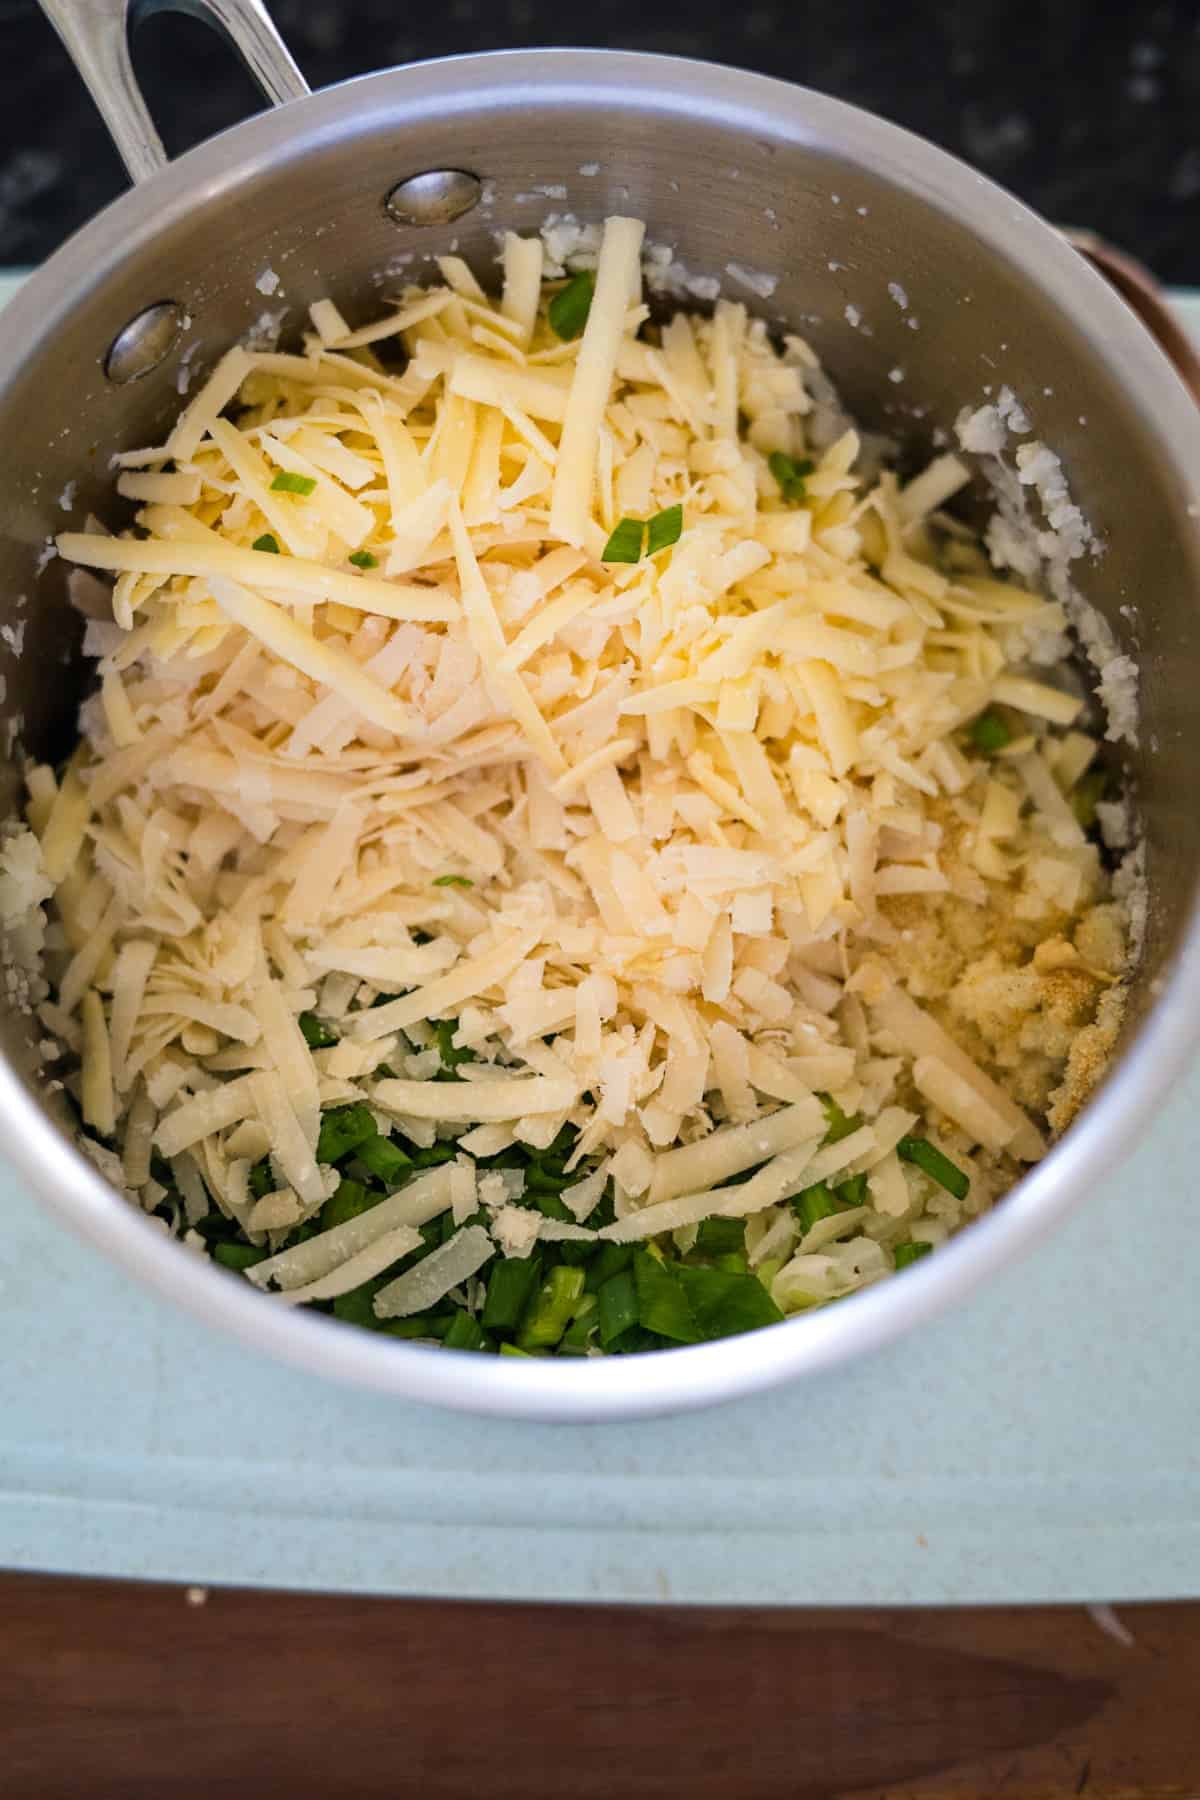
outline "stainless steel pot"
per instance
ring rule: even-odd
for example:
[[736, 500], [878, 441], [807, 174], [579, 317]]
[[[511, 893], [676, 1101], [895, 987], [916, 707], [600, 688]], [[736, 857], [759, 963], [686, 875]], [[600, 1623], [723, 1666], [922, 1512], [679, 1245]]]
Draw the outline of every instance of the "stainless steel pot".
[[[298, 325], [309, 302], [328, 293], [358, 318], [385, 277], [454, 246], [488, 274], [500, 227], [533, 228], [550, 209], [596, 221], [615, 209], [645, 218], [650, 240], [674, 244], [692, 271], [725, 276], [730, 262], [779, 277], [763, 310], [806, 332], [861, 418], [920, 440], [1007, 381], [1066, 465], [1075, 494], [1107, 546], [1078, 582], [1142, 666], [1142, 748], [1133, 758], [1147, 829], [1152, 904], [1144, 963], [1123, 1056], [1078, 1124], [997, 1210], [905, 1276], [822, 1313], [743, 1338], [636, 1359], [522, 1363], [416, 1348], [276, 1306], [167, 1240], [118, 1198], [73, 1145], [38, 1081], [27, 1021], [4, 1019], [0, 1119], [8, 1152], [49, 1206], [137, 1277], [248, 1342], [321, 1373], [451, 1407], [552, 1419], [610, 1419], [713, 1402], [832, 1365], [886, 1343], [1028, 1248], [1112, 1167], [1177, 1075], [1200, 1032], [1199, 814], [1190, 789], [1200, 750], [1200, 418], [1163, 356], [1129, 309], [1057, 234], [1006, 193], [939, 150], [850, 106], [755, 75], [652, 56], [554, 51], [482, 55], [378, 73], [311, 97], [257, 0], [188, 0], [188, 9], [222, 25], [279, 106], [168, 165], [129, 72], [125, 0], [45, 0], [140, 184], [79, 233], [27, 284], [0, 326], [0, 419], [7, 464], [3, 493], [3, 617], [27, 621], [22, 655], [3, 649], [4, 716], [42, 756], [70, 743], [83, 675], [59, 563], [37, 570], [47, 536], [109, 502], [108, 453], [157, 438], [180, 403], [175, 380], [185, 355], [199, 366], [281, 304]], [[5, 807], [18, 806], [17, 757], [5, 769]], [[271, 300], [255, 284], [269, 266], [281, 282]]]

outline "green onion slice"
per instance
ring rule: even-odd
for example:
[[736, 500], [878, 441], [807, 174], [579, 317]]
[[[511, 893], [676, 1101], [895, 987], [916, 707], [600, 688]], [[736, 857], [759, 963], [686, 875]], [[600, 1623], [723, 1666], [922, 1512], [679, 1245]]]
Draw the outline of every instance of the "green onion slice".
[[768, 468], [779, 486], [783, 499], [794, 504], [805, 497], [805, 481], [807, 476], [813, 472], [816, 464], [810, 459], [797, 460], [782, 451], [773, 451], [768, 457]]
[[611, 534], [603, 551], [601, 560], [607, 563], [635, 564], [641, 559], [643, 540], [646, 528], [643, 522], [629, 517], [621, 519]]
[[647, 554], [652, 556], [678, 542], [682, 532], [683, 516], [682, 505], [678, 503], [654, 515], [648, 523]]
[[898, 1157], [918, 1167], [957, 1199], [965, 1199], [969, 1190], [969, 1177], [940, 1150], [927, 1139], [905, 1136], [900, 1139], [896, 1147]]
[[904, 1268], [919, 1260], [933, 1249], [929, 1242], [906, 1242], [896, 1246], [894, 1254], [895, 1266], [897, 1270]]
[[300, 1013], [298, 1020], [299, 1027], [309, 1048], [314, 1049], [328, 1048], [337, 1044], [340, 1039], [312, 1011]]
[[969, 728], [969, 734], [976, 747], [988, 755], [1006, 747], [1011, 741], [1012, 733], [1004, 718], [995, 711], [989, 710], [978, 715]]
[[270, 485], [272, 491], [285, 492], [308, 497], [314, 492], [317, 484], [315, 478], [282, 470], [276, 473]]
[[274, 535], [268, 532], [261, 535], [255, 539], [251, 547], [256, 551], [274, 554], [280, 554], [280, 547]]
[[582, 333], [588, 317], [595, 287], [595, 275], [589, 271], [579, 273], [550, 300], [547, 314], [550, 327], [559, 338], [564, 341], [576, 338]]

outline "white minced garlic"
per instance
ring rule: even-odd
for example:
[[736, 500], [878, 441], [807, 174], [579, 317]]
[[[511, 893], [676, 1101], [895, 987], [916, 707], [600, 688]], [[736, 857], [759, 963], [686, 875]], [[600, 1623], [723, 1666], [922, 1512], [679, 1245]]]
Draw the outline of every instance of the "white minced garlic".
[[[44, 1022], [79, 1071], [68, 1076], [89, 1130], [117, 1147], [119, 1181], [152, 1211], [164, 1203], [151, 1155], [169, 1161], [182, 1233], [212, 1206], [273, 1255], [252, 1274], [293, 1299], [335, 1297], [406, 1252], [423, 1224], [452, 1212], [458, 1234], [380, 1293], [381, 1318], [485, 1289], [492, 1248], [525, 1257], [540, 1238], [584, 1238], [606, 1188], [616, 1206], [599, 1235], [620, 1242], [694, 1229], [712, 1214], [745, 1219], [748, 1259], [785, 1312], [849, 1292], [891, 1271], [898, 1245], [929, 1246], [990, 1205], [1076, 1111], [1103, 1067], [1121, 1014], [1128, 920], [1072, 803], [1099, 747], [1068, 671], [1065, 603], [996, 576], [977, 543], [940, 509], [969, 478], [957, 455], [941, 455], [913, 480], [861, 475], [857, 432], [830, 425], [829, 384], [799, 338], [777, 345], [738, 302], [643, 333], [643, 226], [615, 217], [599, 232], [559, 220], [535, 238], [504, 237], [498, 300], [455, 255], [440, 258], [441, 286], [402, 291], [388, 315], [353, 329], [330, 300], [317, 303], [300, 353], [230, 349], [159, 447], [120, 455], [118, 491], [138, 504], [137, 532], [64, 532], [56, 547], [67, 561], [112, 577], [111, 619], [88, 626], [100, 678], [65, 770], [29, 769], [28, 834], [9, 840], [1, 895], [54, 896]], [[339, 1176], [316, 1157], [322, 1112], [354, 1103], [419, 1147], [453, 1136], [458, 1155], [369, 1212], [287, 1249], [289, 1232], [321, 1211]], [[567, 1222], [520, 1215], [521, 1176], [479, 1173], [473, 1159], [552, 1144], [565, 1124], [576, 1130]], [[545, 311], [568, 259], [594, 265], [595, 289], [582, 336], [560, 341]], [[628, 564], [605, 560], [610, 532], [680, 508], [678, 541]], [[1025, 416], [1009, 394], [960, 424], [963, 447], [994, 457]], [[857, 1177], [852, 1203], [808, 1226], [787, 1203], [800, 1191]], [[1019, 469], [1050, 509], [1069, 505], [1039, 445]], [[961, 1174], [951, 1192], [905, 1152], [913, 1137], [930, 1140]], [[447, 1083], [429, 1021], [446, 1020], [471, 1060]], [[650, 260], [655, 285], [701, 286], [664, 251]], [[248, 1193], [248, 1169], [269, 1154], [271, 1192]], [[309, 1046], [300, 1016], [319, 1019], [326, 1043]]]

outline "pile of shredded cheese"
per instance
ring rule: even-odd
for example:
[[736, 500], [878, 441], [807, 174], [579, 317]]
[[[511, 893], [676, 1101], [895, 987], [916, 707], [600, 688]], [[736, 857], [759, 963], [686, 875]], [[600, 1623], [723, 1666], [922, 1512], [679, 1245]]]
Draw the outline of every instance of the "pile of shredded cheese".
[[[188, 1227], [214, 1206], [275, 1255], [251, 1273], [296, 1301], [345, 1293], [412, 1250], [420, 1225], [450, 1209], [463, 1227], [381, 1311], [413, 1312], [544, 1237], [578, 1235], [607, 1189], [617, 1242], [692, 1231], [710, 1214], [746, 1218], [749, 1256], [785, 1312], [851, 1291], [889, 1272], [898, 1243], [932, 1244], [992, 1203], [1067, 1121], [1101, 1072], [1121, 1015], [1127, 922], [1070, 796], [1094, 758], [1060, 604], [995, 577], [972, 535], [942, 510], [969, 470], [944, 454], [903, 486], [889, 471], [865, 479], [856, 432], [829, 433], [825, 380], [802, 340], [774, 341], [740, 303], [648, 325], [639, 222], [606, 222], [583, 335], [563, 342], [549, 329], [543, 241], [507, 236], [498, 301], [456, 257], [440, 258], [443, 286], [404, 292], [389, 315], [355, 330], [324, 300], [300, 354], [229, 350], [161, 446], [121, 454], [117, 492], [138, 504], [137, 529], [63, 534], [100, 679], [66, 769], [30, 768], [28, 819], [41, 844], [36, 878], [55, 890], [45, 1022], [69, 1057], [87, 1131], [110, 1147], [107, 1167], [149, 1212], [164, 1199], [151, 1152], [168, 1160]], [[361, 1218], [281, 1250], [332, 1194], [339, 1175], [316, 1158], [322, 1111], [355, 1101], [416, 1146], [453, 1137], [457, 1155]], [[519, 1207], [519, 1184], [475, 1169], [513, 1143], [545, 1148], [567, 1123], [577, 1128], [571, 1228]], [[603, 561], [610, 531], [680, 504], [679, 542], [632, 565]], [[866, 1199], [805, 1231], [786, 1201], [803, 1188], [865, 1173]], [[936, 1144], [970, 1180], [960, 1199], [896, 1151], [915, 1134]], [[474, 1059], [442, 1081], [431, 1022], [448, 1019]], [[816, 458], [800, 498], [784, 496], [768, 458]], [[969, 728], [986, 710], [1008, 722], [1000, 748], [978, 749]], [[311, 1049], [297, 1021], [308, 1013], [337, 1041]], [[273, 1191], [253, 1197], [247, 1172], [267, 1155]], [[827, 1096], [855, 1125], [829, 1142]]]

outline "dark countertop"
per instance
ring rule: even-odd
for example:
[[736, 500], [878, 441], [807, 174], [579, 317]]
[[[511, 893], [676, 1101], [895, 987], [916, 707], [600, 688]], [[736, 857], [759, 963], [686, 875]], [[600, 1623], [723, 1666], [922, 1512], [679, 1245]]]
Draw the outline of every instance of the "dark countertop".
[[317, 1594], [213, 1589], [0, 1575], [0, 1729], [8, 1791], [17, 1800], [225, 1799], [260, 1792], [337, 1800], [563, 1800], [852, 1800], [1076, 1800], [1159, 1800], [1196, 1794], [1200, 1755], [1200, 1606], [1121, 1606], [1118, 1616], [1080, 1606], [869, 1610], [509, 1606]]
[[[453, 53], [551, 42], [651, 50], [736, 64], [802, 82], [868, 107], [946, 146], [1004, 183], [1055, 221], [1091, 226], [1143, 258], [1167, 281], [1200, 284], [1200, 12], [1194, 0], [1106, 7], [1066, 0], [1016, 7], [1007, 0], [964, 0], [958, 5], [869, 0], [744, 0], [736, 6], [647, 4], [645, 0], [595, 0], [579, 10], [544, 0], [444, 0], [432, 17], [396, 0], [273, 0], [272, 10], [308, 79], [316, 87], [380, 66]], [[87, 94], [33, 0], [0, 0], [0, 264], [34, 264], [121, 189], [124, 175]], [[250, 83], [218, 38], [195, 20], [163, 16], [149, 19], [137, 37], [136, 61], [169, 147], [179, 151], [259, 105]]]

